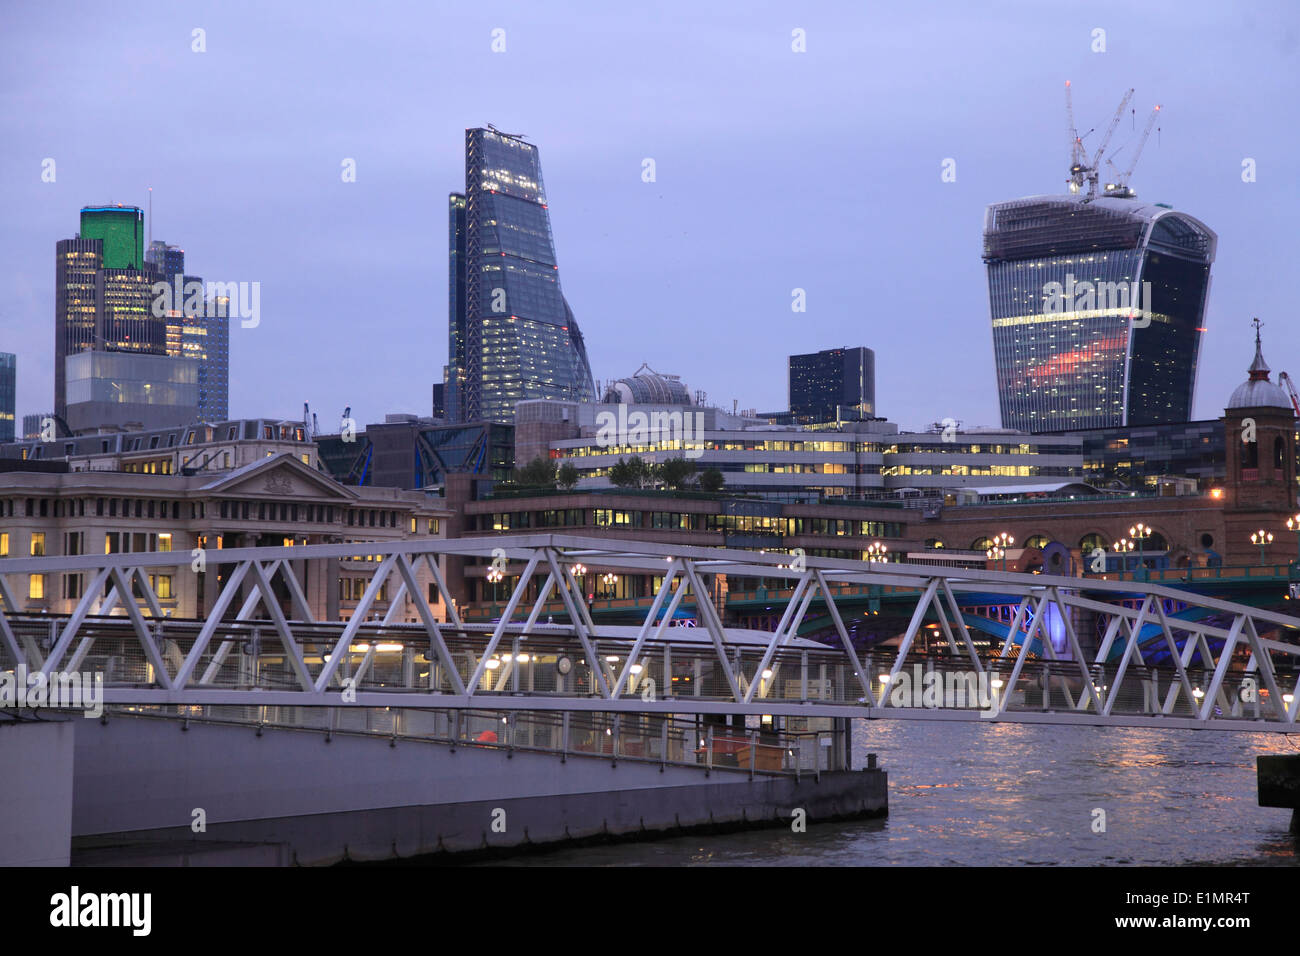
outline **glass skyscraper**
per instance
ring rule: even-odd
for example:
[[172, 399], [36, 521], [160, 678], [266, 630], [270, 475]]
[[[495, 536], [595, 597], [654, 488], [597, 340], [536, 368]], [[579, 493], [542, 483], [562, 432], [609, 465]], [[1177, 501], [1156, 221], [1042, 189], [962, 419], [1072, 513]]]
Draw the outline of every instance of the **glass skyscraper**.
[[534, 399], [595, 400], [595, 389], [582, 335], [561, 290], [537, 148], [520, 138], [488, 128], [466, 130], [466, 189], [450, 197], [449, 328], [449, 361], [446, 376], [447, 413], [453, 421], [513, 422], [517, 402]]
[[822, 423], [874, 417], [875, 411], [875, 373], [874, 352], [868, 347], [832, 349], [789, 357], [789, 409], [796, 423]]
[[11, 442], [15, 440], [16, 380], [16, 354], [0, 352], [0, 442]]
[[986, 212], [983, 253], [987, 274], [1002, 427], [1032, 432], [1183, 422], [1191, 418], [1201, 333], [1217, 236], [1203, 223], [1166, 205], [1126, 198], [1067, 195], [1034, 197], [991, 205]]

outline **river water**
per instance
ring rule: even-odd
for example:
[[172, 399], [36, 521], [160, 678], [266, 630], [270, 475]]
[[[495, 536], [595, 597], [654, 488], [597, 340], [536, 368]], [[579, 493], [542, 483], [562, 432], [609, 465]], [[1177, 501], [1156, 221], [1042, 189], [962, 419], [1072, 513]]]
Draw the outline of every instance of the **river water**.
[[[1288, 831], [1291, 811], [1257, 806], [1255, 758], [1258, 754], [1300, 752], [1300, 734], [1290, 735], [1031, 725], [886, 720], [854, 723], [854, 766], [863, 767], [870, 750], [889, 773], [890, 812], [888, 819], [809, 826], [803, 834], [777, 829], [565, 850], [512, 860], [517, 865], [678, 865], [801, 866], [926, 865], [1300, 865], [1296, 839]], [[1105, 832], [1093, 832], [1097, 807], [1105, 811]]]

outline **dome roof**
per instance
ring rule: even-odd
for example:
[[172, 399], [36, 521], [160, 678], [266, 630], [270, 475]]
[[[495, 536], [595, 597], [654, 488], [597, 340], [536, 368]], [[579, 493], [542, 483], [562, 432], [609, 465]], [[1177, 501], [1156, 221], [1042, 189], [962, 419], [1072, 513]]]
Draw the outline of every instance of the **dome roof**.
[[648, 404], [687, 405], [692, 404], [688, 390], [678, 376], [657, 373], [644, 364], [633, 375], [610, 383], [602, 399], [605, 404]]
[[1277, 407], [1292, 410], [1293, 406], [1287, 393], [1281, 386], [1269, 381], [1270, 369], [1263, 358], [1260, 340], [1259, 327], [1260, 323], [1256, 319], [1256, 349], [1254, 359], [1248, 371], [1248, 380], [1239, 385], [1233, 392], [1226, 409], [1237, 409], [1267, 407]]

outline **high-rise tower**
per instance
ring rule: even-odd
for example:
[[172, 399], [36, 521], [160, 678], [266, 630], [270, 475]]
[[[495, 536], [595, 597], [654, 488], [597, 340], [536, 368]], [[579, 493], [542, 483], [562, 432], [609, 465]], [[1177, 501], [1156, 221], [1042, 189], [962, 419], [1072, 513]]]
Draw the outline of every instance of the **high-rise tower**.
[[1101, 161], [1133, 90], [1127, 92], [1093, 156], [1087, 157], [1074, 125], [1069, 83], [1065, 84], [1071, 149], [1069, 194], [1038, 196], [990, 205], [986, 213], [983, 240], [1002, 426], [1031, 432], [1181, 422], [1191, 418], [1199, 350], [1217, 237], [1204, 223], [1165, 204], [1141, 202], [1127, 183], [1161, 109], [1157, 105], [1135, 146], [1127, 170], [1115, 169], [1116, 179], [1099, 190]]
[[450, 196], [450, 285], [449, 364], [446, 374], [448, 414], [453, 420], [513, 422], [516, 402], [534, 399], [595, 400], [594, 384], [581, 332], [561, 290], [537, 148], [518, 137], [489, 128], [466, 130], [466, 186], [464, 195]]

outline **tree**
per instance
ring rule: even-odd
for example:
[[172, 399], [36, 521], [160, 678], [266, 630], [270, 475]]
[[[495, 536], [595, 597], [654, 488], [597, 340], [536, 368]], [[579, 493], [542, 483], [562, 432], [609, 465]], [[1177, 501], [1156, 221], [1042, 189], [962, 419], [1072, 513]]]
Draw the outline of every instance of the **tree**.
[[725, 481], [722, 471], [715, 467], [711, 467], [706, 469], [700, 474], [699, 483], [701, 490], [714, 493], [722, 491]]
[[576, 487], [580, 477], [577, 469], [571, 462], [566, 462], [557, 470], [557, 482], [559, 487], [563, 490], [568, 491]]
[[660, 476], [666, 488], [673, 489], [680, 489], [688, 486], [695, 474], [696, 470], [694, 463], [680, 457], [668, 459], [660, 467]]
[[518, 487], [541, 488], [554, 488], [557, 481], [557, 466], [554, 460], [538, 456], [521, 469], [516, 469], [512, 477], [512, 483]]
[[615, 487], [640, 489], [652, 485], [658, 478], [659, 467], [646, 462], [638, 456], [634, 456], [627, 460], [620, 458], [618, 462], [609, 469], [609, 480]]

